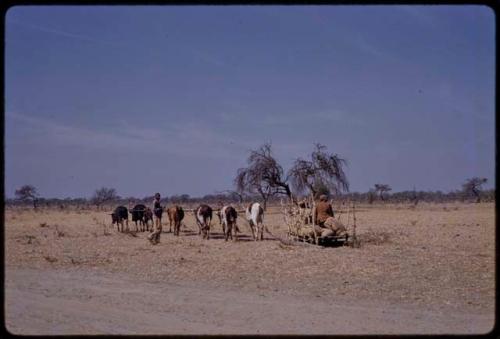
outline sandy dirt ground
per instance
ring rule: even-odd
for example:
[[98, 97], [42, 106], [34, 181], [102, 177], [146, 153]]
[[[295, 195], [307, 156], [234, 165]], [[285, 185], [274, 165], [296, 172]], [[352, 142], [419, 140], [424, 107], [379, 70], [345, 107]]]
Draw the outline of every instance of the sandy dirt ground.
[[[212, 240], [202, 240], [197, 234], [193, 216], [188, 212], [180, 238], [163, 232], [160, 244], [153, 246], [146, 240], [147, 232], [119, 233], [110, 226], [109, 212], [88, 211], [22, 210], [7, 209], [5, 214], [5, 309], [7, 330], [16, 334], [404, 334], [433, 334], [487, 333], [494, 326], [495, 271], [495, 212], [493, 204], [458, 204], [420, 204], [415, 208], [407, 205], [359, 206], [357, 214], [357, 231], [361, 244], [360, 248], [343, 247], [326, 248], [309, 245], [287, 246], [267, 235], [264, 242], [253, 242], [244, 220], [238, 220], [243, 235], [239, 242], [224, 242], [218, 222], [214, 222]], [[278, 208], [269, 208], [265, 218], [266, 225], [274, 235], [284, 235], [286, 230]], [[345, 213], [340, 219], [347, 222]]]

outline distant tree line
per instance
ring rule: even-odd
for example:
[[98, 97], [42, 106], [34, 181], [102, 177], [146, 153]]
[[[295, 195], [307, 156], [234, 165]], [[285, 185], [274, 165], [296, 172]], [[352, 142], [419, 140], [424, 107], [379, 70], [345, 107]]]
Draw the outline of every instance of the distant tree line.
[[[335, 196], [334, 200], [339, 200], [346, 201], [350, 200], [360, 203], [406, 203], [433, 202], [437, 203], [452, 202], [473, 202], [478, 201], [476, 197], [467, 193], [462, 190], [453, 191], [446, 193], [439, 191], [416, 191], [412, 190], [390, 193], [385, 193], [383, 200], [377, 196], [373, 197], [373, 191], [363, 192], [365, 193], [356, 192], [346, 193]], [[143, 197], [145, 198], [129, 197], [123, 198], [119, 196], [115, 196], [112, 200], [96, 205], [92, 198], [49, 198], [37, 197], [36, 208], [81, 209], [97, 209], [108, 210], [117, 205], [123, 205], [128, 206], [130, 201], [134, 204], [141, 203], [148, 205], [153, 201], [153, 196]], [[257, 201], [261, 199], [260, 194], [246, 194], [241, 197], [236, 194], [226, 193], [216, 193], [193, 198], [189, 194], [177, 195], [162, 198], [162, 204], [177, 204], [194, 205], [203, 202], [216, 206], [219, 204], [244, 204], [253, 201]], [[481, 202], [495, 202], [495, 189], [488, 189], [478, 193]], [[10, 199], [6, 199], [4, 203], [8, 206], [33, 206], [33, 202], [28, 200]], [[269, 198], [268, 203], [276, 203], [280, 201], [281, 197], [277, 196], [273, 196]]]
[[[327, 153], [325, 147], [317, 143], [309, 159], [297, 158], [287, 174], [271, 154], [271, 144], [265, 144], [258, 149], [250, 152], [246, 167], [238, 169], [234, 182], [235, 190], [227, 190], [194, 198], [187, 194], [164, 196], [161, 201], [164, 205], [169, 204], [194, 205], [203, 202], [217, 207], [226, 204], [243, 204], [253, 201], [261, 201], [265, 207], [268, 202], [277, 202], [284, 198], [294, 203], [306, 197], [317, 197], [324, 194], [336, 200], [346, 201], [348, 200], [363, 203], [411, 203], [416, 205], [420, 202], [451, 202], [455, 201], [470, 202], [495, 202], [495, 189], [483, 190], [482, 185], [487, 182], [486, 178], [474, 177], [466, 180], [461, 189], [445, 193], [438, 191], [417, 191], [416, 189], [391, 193], [392, 189], [388, 184], [377, 183], [365, 193], [349, 192], [349, 184], [343, 170], [346, 161], [335, 154]], [[24, 185], [15, 191], [16, 199], [5, 199], [6, 206], [33, 206], [33, 208], [86, 209], [108, 210], [118, 205], [132, 206], [139, 203], [150, 205], [153, 201], [153, 195], [140, 198], [119, 196], [114, 188], [102, 187], [96, 190], [91, 198], [41, 198], [34, 185]]]
[[[417, 204], [420, 202], [432, 202], [436, 203], [455, 202], [477, 202], [477, 196], [473, 193], [463, 190], [457, 190], [445, 193], [441, 191], [419, 191], [411, 190], [389, 193], [384, 193], [383, 200], [379, 197], [379, 193], [375, 194], [373, 189], [363, 193], [357, 192], [346, 193], [335, 196], [335, 200], [347, 201], [349, 200], [361, 203], [410, 203]], [[96, 201], [92, 198], [50, 198], [36, 197], [36, 208], [79, 209], [96, 209], [109, 210], [114, 206], [119, 204], [127, 206], [131, 201], [133, 204], [142, 203], [149, 205], [153, 200], [153, 196], [147, 196], [142, 198], [130, 197], [125, 198], [115, 195], [112, 199], [96, 205]], [[167, 196], [162, 199], [162, 204], [169, 204], [194, 205], [203, 202], [216, 206], [219, 204], [244, 204], [261, 199], [260, 194], [248, 194], [240, 195], [235, 192], [228, 191], [224, 192], [204, 195], [199, 197], [192, 197], [187, 194]], [[480, 202], [495, 202], [495, 189], [489, 189], [477, 192]], [[16, 198], [4, 200], [7, 206], [33, 206], [33, 200]], [[270, 203], [278, 203], [282, 197], [278, 196], [271, 196], [268, 201]], [[327, 190], [319, 188], [320, 193], [328, 193]]]
[[[359, 193], [357, 192], [345, 194], [339, 197], [342, 200], [350, 200], [358, 202], [375, 203], [379, 202], [394, 203], [412, 203], [417, 204], [420, 202], [432, 202], [436, 203], [449, 202], [477, 202], [477, 198], [473, 197], [461, 190], [457, 190], [445, 193], [441, 191], [419, 191], [407, 190], [409, 191], [404, 191], [385, 194], [383, 200], [380, 198], [374, 197], [374, 191], [369, 191], [365, 193]], [[479, 192], [480, 202], [495, 202], [495, 189], [490, 189]]]

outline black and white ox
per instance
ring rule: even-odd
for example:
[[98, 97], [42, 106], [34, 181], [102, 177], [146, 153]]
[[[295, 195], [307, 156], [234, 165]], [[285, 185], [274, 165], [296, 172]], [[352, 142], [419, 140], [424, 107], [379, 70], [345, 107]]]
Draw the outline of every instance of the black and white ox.
[[[112, 224], [117, 224], [117, 228], [119, 232], [124, 232], [124, 228], [123, 221], [126, 220], [127, 232], [129, 228], [128, 223], [128, 209], [124, 206], [119, 206], [117, 207], [116, 207], [113, 213], [111, 213], [112, 220]], [[121, 231], [120, 228], [120, 224], [121, 226]]]
[[259, 240], [263, 240], [263, 230], [264, 232], [263, 217], [264, 211], [260, 204], [256, 202], [252, 203], [246, 208], [245, 213], [246, 218], [251, 228], [253, 237], [255, 241]]
[[211, 207], [205, 204], [201, 204], [195, 211], [195, 218], [196, 222], [199, 227], [199, 234], [201, 234], [203, 239], [209, 239], [210, 232], [210, 228], [213, 212]]
[[[237, 241], [237, 227], [236, 223], [237, 219], [237, 212], [234, 207], [230, 206], [224, 206], [220, 211], [220, 215], [221, 223], [225, 239], [226, 242], [230, 236], [233, 241]], [[234, 238], [232, 237], [234, 232]]]

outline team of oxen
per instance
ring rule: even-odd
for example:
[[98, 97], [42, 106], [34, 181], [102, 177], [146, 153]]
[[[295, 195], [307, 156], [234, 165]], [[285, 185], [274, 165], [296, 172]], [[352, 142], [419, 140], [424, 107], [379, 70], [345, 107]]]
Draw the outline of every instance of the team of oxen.
[[[233, 206], [227, 205], [217, 210], [213, 210], [208, 204], [202, 204], [192, 211], [198, 228], [198, 233], [204, 239], [209, 239], [213, 214], [217, 214], [226, 241], [230, 238], [237, 241], [237, 232], [239, 232], [237, 224], [238, 212]], [[119, 232], [125, 232], [125, 224], [127, 231], [129, 228], [128, 222], [130, 213], [132, 222], [135, 223], [136, 232], [153, 230], [153, 213], [150, 208], [142, 204], [138, 204], [128, 210], [126, 206], [118, 206], [111, 215], [112, 219], [112, 225], [116, 224]], [[250, 226], [254, 240], [263, 240], [264, 225], [263, 220], [264, 211], [260, 203], [255, 202], [248, 205], [244, 211], [246, 220]], [[169, 232], [172, 232], [172, 225], [174, 235], [179, 236], [181, 225], [185, 215], [184, 209], [176, 204], [166, 209], [169, 222]], [[151, 226], [148, 222], [151, 221]]]

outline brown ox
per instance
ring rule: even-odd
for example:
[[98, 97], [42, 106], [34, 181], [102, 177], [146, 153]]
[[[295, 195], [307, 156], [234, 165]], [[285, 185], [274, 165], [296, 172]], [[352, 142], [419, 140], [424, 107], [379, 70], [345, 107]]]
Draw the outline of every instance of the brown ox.
[[181, 223], [184, 217], [184, 210], [179, 206], [175, 205], [173, 206], [172, 206], [167, 209], [167, 213], [169, 221], [169, 232], [172, 232], [172, 223], [174, 226], [174, 235], [179, 235]]

